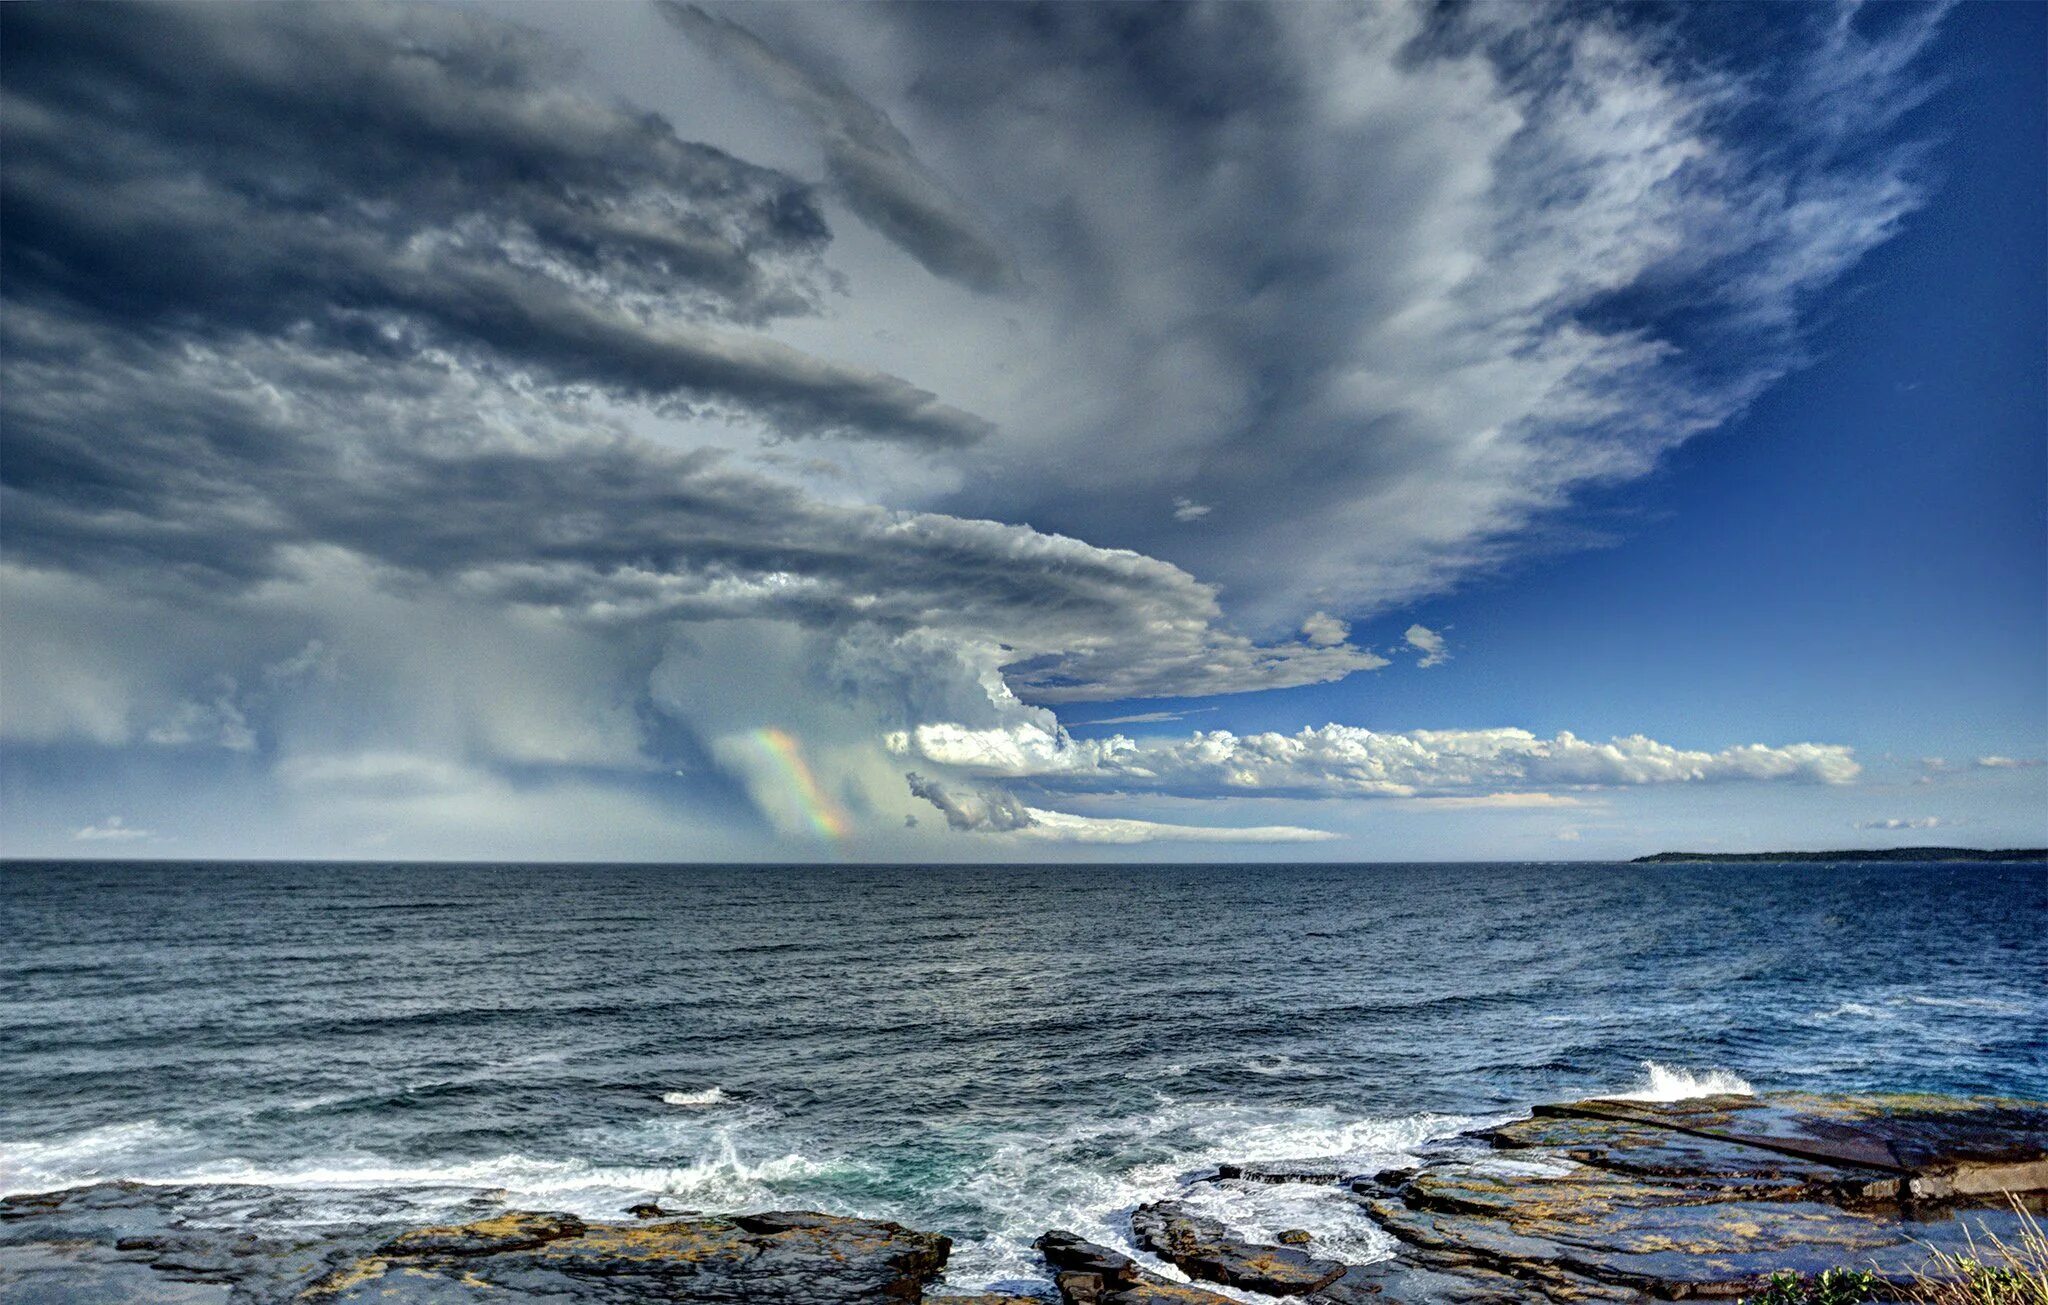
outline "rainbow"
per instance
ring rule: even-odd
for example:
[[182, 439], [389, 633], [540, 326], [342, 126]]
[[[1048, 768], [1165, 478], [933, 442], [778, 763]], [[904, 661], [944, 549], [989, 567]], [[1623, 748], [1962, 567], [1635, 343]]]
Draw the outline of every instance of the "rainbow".
[[834, 841], [842, 840], [850, 830], [846, 816], [820, 785], [804, 758], [798, 741], [784, 730], [773, 727], [761, 727], [750, 732], [749, 739], [783, 774], [810, 825], [819, 836]]

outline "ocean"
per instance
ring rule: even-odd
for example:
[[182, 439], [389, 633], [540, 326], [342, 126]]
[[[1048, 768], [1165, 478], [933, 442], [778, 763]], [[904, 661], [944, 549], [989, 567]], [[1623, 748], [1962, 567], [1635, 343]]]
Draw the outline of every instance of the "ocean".
[[[696, 1211], [810, 1208], [891, 1218], [956, 1238], [948, 1285], [963, 1288], [1043, 1283], [1030, 1240], [1052, 1226], [1122, 1245], [1127, 1211], [1220, 1161], [1344, 1156], [1355, 1170], [1396, 1164], [1423, 1142], [1551, 1100], [1625, 1092], [1672, 1098], [1716, 1089], [1913, 1090], [2048, 1097], [2048, 875], [2035, 865], [1399, 865], [958, 867], [13, 863], [0, 866], [0, 1192], [37, 1191], [105, 1179], [256, 1184], [292, 1194], [291, 1211], [376, 1208], [384, 1218], [439, 1218], [486, 1193], [515, 1205], [615, 1219], [640, 1200]], [[1217, 1187], [1218, 1213], [1256, 1236], [1298, 1225], [1349, 1259], [1384, 1255], [1388, 1242], [1349, 1202], [1298, 1185], [1247, 1196]]]

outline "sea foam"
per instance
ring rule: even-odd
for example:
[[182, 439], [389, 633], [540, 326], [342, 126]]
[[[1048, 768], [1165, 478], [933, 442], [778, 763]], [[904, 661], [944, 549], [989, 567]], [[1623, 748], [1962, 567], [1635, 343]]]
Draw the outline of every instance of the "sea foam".
[[689, 1108], [703, 1108], [720, 1104], [728, 1100], [727, 1094], [719, 1087], [714, 1086], [709, 1088], [696, 1091], [671, 1091], [662, 1094], [660, 1099], [666, 1105]]
[[1645, 1083], [1630, 1092], [1608, 1094], [1596, 1099], [1637, 1101], [1661, 1103], [1715, 1095], [1754, 1095], [1754, 1089], [1749, 1082], [1728, 1070], [1712, 1069], [1703, 1074], [1644, 1060]]

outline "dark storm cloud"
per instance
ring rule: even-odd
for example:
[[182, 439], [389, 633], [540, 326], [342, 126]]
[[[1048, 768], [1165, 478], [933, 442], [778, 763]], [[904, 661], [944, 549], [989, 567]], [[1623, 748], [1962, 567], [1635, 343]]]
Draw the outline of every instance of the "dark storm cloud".
[[819, 135], [831, 181], [850, 209], [934, 274], [987, 293], [1007, 288], [1018, 280], [1012, 260], [978, 215], [948, 190], [918, 161], [908, 140], [889, 118], [838, 80], [802, 66], [729, 19], [676, 0], [654, 0], [663, 16], [716, 58], [748, 76], [805, 119]]
[[1350, 646], [1260, 645], [1222, 631], [1214, 590], [1166, 562], [998, 523], [821, 501], [793, 487], [728, 467], [717, 453], [676, 454], [603, 429], [594, 412], [540, 406], [488, 376], [427, 360], [384, 361], [369, 380], [357, 362], [289, 340], [239, 343], [230, 353], [194, 345], [101, 340], [74, 323], [26, 309], [9, 314], [0, 423], [8, 433], [4, 502], [10, 558], [152, 590], [234, 595], [303, 577], [326, 549], [375, 564], [397, 587], [425, 581], [485, 600], [556, 611], [585, 623], [774, 617], [827, 628], [935, 629], [1011, 647], [1017, 686], [1046, 700], [1234, 690], [1329, 680], [1383, 661]]
[[5, 11], [5, 289], [10, 300], [131, 332], [221, 340], [282, 335], [375, 360], [444, 350], [541, 380], [756, 417], [784, 436], [844, 435], [928, 446], [964, 445], [986, 434], [988, 424], [895, 377], [820, 359], [734, 330], [810, 310], [826, 278], [816, 259], [830, 236], [809, 189], [787, 176], [677, 138], [664, 120], [559, 92], [560, 58], [537, 37], [478, 16], [432, 9], [32, 6]]

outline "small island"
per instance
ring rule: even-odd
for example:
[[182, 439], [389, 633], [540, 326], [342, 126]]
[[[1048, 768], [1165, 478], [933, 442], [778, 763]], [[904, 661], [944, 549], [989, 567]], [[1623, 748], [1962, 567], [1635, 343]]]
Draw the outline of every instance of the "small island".
[[1662, 852], [1633, 859], [1630, 864], [1701, 863], [1859, 862], [2048, 862], [2048, 849], [1979, 849], [1944, 847], [1910, 847], [1860, 850], [1740, 852]]

